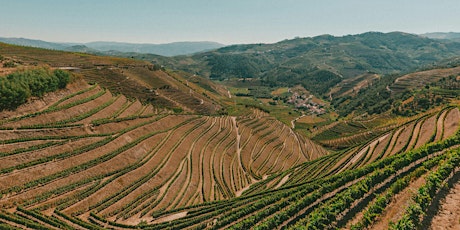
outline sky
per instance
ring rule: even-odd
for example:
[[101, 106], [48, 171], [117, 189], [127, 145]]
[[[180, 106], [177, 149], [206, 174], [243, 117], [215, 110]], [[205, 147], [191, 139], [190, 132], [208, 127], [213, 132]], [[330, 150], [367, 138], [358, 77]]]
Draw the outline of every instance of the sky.
[[375, 31], [384, 32], [399, 31], [419, 34], [429, 32], [460, 32], [460, 0], [454, 0], [103, 0], [0, 0], [0, 37], [21, 37], [56, 42], [74, 42], [113, 41], [137, 43], [166, 43], [182, 41], [213, 41], [225, 44], [260, 43], [271, 43], [296, 37], [310, 37], [325, 34], [340, 36]]

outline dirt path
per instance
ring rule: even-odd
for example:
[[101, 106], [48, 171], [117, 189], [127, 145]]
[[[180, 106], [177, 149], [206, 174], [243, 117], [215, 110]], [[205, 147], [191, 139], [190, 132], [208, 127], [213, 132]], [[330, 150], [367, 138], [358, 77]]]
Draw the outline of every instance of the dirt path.
[[404, 127], [403, 131], [401, 131], [395, 144], [391, 153], [391, 155], [393, 155], [400, 152], [410, 140], [411, 136], [412, 136], [415, 125], [416, 124], [412, 123]]
[[275, 189], [277, 189], [287, 182], [289, 179], [290, 174], [289, 174], [284, 177], [282, 179], [274, 188]]
[[306, 116], [304, 113], [303, 115], [302, 115], [298, 117], [293, 120], [291, 120], [291, 128], [294, 129], [295, 129], [295, 122], [299, 119]]
[[450, 190], [446, 197], [441, 202], [439, 209], [437, 213], [433, 218], [430, 224], [429, 229], [436, 230], [460, 229], [460, 205], [459, 207], [460, 201], [460, 181], [456, 181], [458, 182]]
[[347, 169], [352, 165], [358, 160], [362, 157], [363, 154], [367, 153], [369, 148], [371, 147], [367, 146], [363, 148], [357, 153], [357, 154], [353, 156], [351, 160], [341, 169], [340, 168], [339, 173]]
[[240, 197], [244, 191], [245, 191], [250, 188], [250, 186], [253, 184], [251, 183], [249, 184], [243, 188], [237, 191], [236, 191], [235, 195], [236, 197]]
[[406, 149], [407, 150], [412, 150], [415, 145], [419, 137], [420, 132], [422, 125], [425, 121], [419, 121], [415, 126], [415, 127], [412, 132], [412, 136]]
[[382, 214], [374, 223], [369, 229], [381, 230], [385, 230], [389, 228], [390, 222], [395, 222], [399, 219], [411, 200], [412, 196], [416, 193], [418, 188], [423, 185], [425, 181], [425, 177], [423, 176], [411, 183], [412, 184], [399, 193], [395, 195], [393, 199]]
[[436, 129], [436, 116], [433, 116], [427, 119], [426, 119], [421, 128], [420, 131], [419, 137], [416, 144], [414, 148], [416, 149], [416, 148], [420, 147], [426, 143], [428, 143], [430, 139], [433, 135], [436, 135], [436, 133], [434, 133]]
[[182, 211], [184, 212], [181, 212], [173, 214], [167, 216], [161, 217], [151, 222], [151, 224], [156, 224], [171, 221], [181, 218], [185, 217], [187, 215], [187, 211]]
[[[238, 126], [236, 121], [236, 117], [232, 117], [232, 121], [235, 129], [236, 135], [236, 144], [237, 150], [236, 148], [237, 155], [237, 159], [239, 167], [239, 168], [244, 169], [241, 158], [241, 146], [240, 142], [241, 136], [239, 132]], [[248, 189], [253, 184], [257, 182], [258, 181], [253, 178], [251, 178], [252, 180], [253, 181], [243, 188], [237, 191], [236, 190], [235, 196], [237, 197], [241, 196], [244, 191]], [[245, 173], [247, 173], [246, 171]]]
[[[232, 119], [233, 124], [235, 129], [236, 135], [236, 142], [237, 150], [236, 148], [238, 158], [240, 159], [241, 151], [241, 146], [240, 144], [241, 136], [239, 132], [238, 126], [236, 121], [236, 117], [231, 117]], [[240, 163], [241, 165], [241, 162]]]
[[441, 140], [443, 133], [444, 123], [444, 119], [448, 111], [449, 110], [444, 110], [446, 111], [443, 111], [441, 115], [440, 115], [438, 120], [437, 121], [437, 131], [435, 139], [435, 141], [437, 141]]

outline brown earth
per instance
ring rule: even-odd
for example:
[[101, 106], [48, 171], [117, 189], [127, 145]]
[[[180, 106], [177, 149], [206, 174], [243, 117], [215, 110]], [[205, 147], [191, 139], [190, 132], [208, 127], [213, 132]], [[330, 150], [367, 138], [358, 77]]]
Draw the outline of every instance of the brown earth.
[[457, 132], [459, 128], [460, 116], [460, 112], [458, 108], [456, 108], [451, 110], [450, 110], [446, 116], [444, 123], [444, 130], [443, 139], [445, 139], [451, 136]]
[[412, 124], [406, 125], [403, 131], [401, 131], [395, 144], [394, 147], [391, 152], [391, 155], [393, 155], [397, 153], [402, 150], [409, 140], [409, 139], [413, 133], [413, 130], [415, 125], [413, 122]]
[[436, 124], [437, 126], [437, 131], [435, 139], [435, 141], [437, 141], [441, 140], [443, 135], [444, 129], [444, 121], [446, 114], [447, 116], [448, 110], [446, 110], [442, 112], [438, 119]]
[[449, 191], [446, 197], [441, 201], [440, 206], [436, 214], [433, 218], [428, 229], [437, 230], [441, 230], [460, 229], [460, 182], [458, 181]]
[[433, 116], [425, 120], [420, 130], [420, 134], [417, 142], [414, 148], [416, 149], [416, 148], [420, 147], [428, 142], [435, 132], [436, 130], [436, 116]]
[[409, 186], [399, 193], [394, 196], [392, 200], [388, 205], [383, 213], [378, 217], [374, 223], [369, 229], [382, 230], [389, 229], [390, 222], [395, 222], [399, 220], [404, 212], [406, 207], [408, 206], [411, 201], [412, 196], [417, 193], [417, 189], [425, 183], [425, 177], [421, 177], [413, 182]]

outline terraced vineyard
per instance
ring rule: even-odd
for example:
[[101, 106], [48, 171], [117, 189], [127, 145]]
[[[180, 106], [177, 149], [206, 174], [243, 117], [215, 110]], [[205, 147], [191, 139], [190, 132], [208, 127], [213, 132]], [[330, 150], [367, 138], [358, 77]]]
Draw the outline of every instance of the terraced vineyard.
[[75, 73], [91, 83], [97, 83], [101, 86], [115, 93], [121, 93], [130, 98], [136, 98], [144, 102], [153, 102], [158, 108], [179, 109], [189, 112], [209, 115], [222, 113], [222, 107], [218, 100], [226, 97], [227, 91], [221, 86], [210, 81], [201, 81], [199, 86], [185, 78], [186, 74], [179, 74], [162, 70], [160, 66], [147, 62], [124, 58], [91, 55], [87, 54], [66, 52], [28, 47], [17, 46], [0, 43], [1, 56], [13, 61], [19, 65], [16, 69], [29, 68], [37, 66], [43, 66], [55, 68], [72, 69]]
[[[264, 113], [256, 110], [242, 117], [186, 115], [170, 115], [167, 110], [159, 110], [149, 105], [143, 105], [122, 95], [115, 95], [97, 85], [87, 85], [79, 82], [49, 98], [45, 98], [38, 108], [36, 102], [25, 105], [14, 112], [5, 112], [1, 124], [0, 139], [1, 143], [0, 152], [0, 184], [2, 213], [0, 221], [16, 227], [27, 227], [30, 221], [36, 220], [35, 224], [56, 228], [56, 223], [89, 228], [101, 217], [116, 223], [137, 225], [141, 220], [160, 223], [159, 214], [180, 208], [239, 197], [252, 185], [268, 177], [327, 154], [325, 149], [295, 133], [287, 126]], [[27, 215], [28, 223], [23, 223], [17, 215]], [[30, 111], [30, 107], [36, 107], [35, 111]], [[36, 219], [29, 216], [39, 215]], [[79, 221], [86, 221], [87, 226]]]
[[396, 79], [394, 83], [391, 87], [391, 90], [395, 92], [401, 92], [408, 89], [412, 89], [424, 86], [429, 83], [434, 82], [451, 75], [456, 77], [460, 72], [460, 67], [453, 67], [455, 68], [436, 69], [417, 72], [411, 73], [403, 76]]
[[[209, 82], [189, 81], [175, 73], [156, 72], [136, 62], [79, 55], [80, 59], [91, 58], [76, 64], [82, 68], [78, 78], [65, 88], [32, 100], [13, 111], [0, 111], [0, 229], [338, 229], [408, 229], [438, 227], [449, 229], [460, 229], [460, 210], [455, 204], [459, 201], [460, 167], [460, 113], [457, 100], [451, 98], [449, 106], [434, 108], [412, 117], [403, 118], [385, 114], [341, 119], [318, 129], [311, 140], [293, 130], [256, 106], [240, 105], [230, 95], [222, 97], [227, 91]], [[128, 97], [120, 92], [135, 90], [145, 97], [142, 103], [132, 95]], [[31, 55], [22, 49], [6, 46], [5, 50], [14, 49], [16, 58]], [[50, 51], [43, 58], [54, 64], [59, 55]], [[71, 65], [74, 54], [66, 53], [61, 61]], [[228, 111], [241, 115], [227, 116], [226, 106], [235, 106]], [[43, 50], [32, 49], [39, 57]], [[153, 94], [164, 99], [156, 102]], [[97, 66], [89, 60], [98, 60]], [[84, 79], [96, 84], [87, 84]]]
[[[458, 172], [460, 138], [457, 133], [460, 119], [459, 109], [453, 106], [421, 117], [385, 132], [366, 143], [348, 150], [330, 154], [322, 147], [294, 132], [287, 126], [258, 109], [239, 117], [220, 116], [174, 115], [112, 93], [98, 86], [78, 83], [58, 93], [60, 97], [46, 98], [34, 113], [27, 109], [35, 102], [19, 108], [16, 112], [5, 113], [1, 123], [0, 174], [1, 207], [0, 222], [4, 228], [75, 229], [114, 228], [118, 229], [138, 227], [156, 229], [208, 228], [257, 229], [286, 228], [333, 228], [337, 227], [360, 229], [369, 226], [388, 226], [391, 219], [398, 226], [407, 222], [420, 223], [409, 214], [419, 200], [409, 201], [414, 187], [430, 187], [430, 197], [434, 198], [441, 185], [428, 182], [436, 175], [438, 181], [451, 181]], [[407, 204], [397, 204], [393, 197], [405, 195]]]

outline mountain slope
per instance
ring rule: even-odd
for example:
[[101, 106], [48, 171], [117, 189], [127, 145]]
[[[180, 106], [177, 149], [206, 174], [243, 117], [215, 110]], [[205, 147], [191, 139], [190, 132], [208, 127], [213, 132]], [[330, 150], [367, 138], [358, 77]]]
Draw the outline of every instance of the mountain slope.
[[49, 49], [60, 50], [64, 50], [68, 47], [66, 45], [58, 44], [59, 43], [48, 42], [40, 40], [29, 39], [23, 38], [8, 38], [0, 37], [0, 42], [16, 45], [22, 46], [26, 46], [42, 48]]
[[[415, 198], [395, 207], [392, 197], [423, 186], [431, 189], [430, 197], [434, 197], [441, 186], [440, 181], [450, 181], [459, 175], [454, 169], [460, 165], [460, 137], [458, 132], [460, 113], [457, 107], [448, 107], [389, 130], [375, 139], [347, 151], [328, 154], [322, 147], [295, 133], [288, 127], [260, 111], [254, 110], [246, 116], [236, 117], [157, 114], [151, 105], [144, 106], [121, 95], [114, 95], [97, 85], [90, 86], [79, 80], [60, 92], [55, 93], [38, 107], [33, 103], [24, 106], [1, 120], [0, 175], [0, 227], [78, 229], [134, 228], [165, 229], [212, 229], [284, 228], [298, 229], [303, 227], [318, 228], [322, 226], [341, 227], [353, 224], [381, 224], [375, 218], [374, 210], [405, 213], [405, 209], [420, 200]], [[421, 178], [435, 178], [436, 183], [413, 182]], [[442, 141], [416, 149], [426, 143], [438, 140]], [[356, 212], [371, 212], [362, 218]], [[386, 200], [385, 204], [377, 203], [381, 198]], [[398, 216], [400, 224], [407, 220]], [[421, 204], [426, 208], [430, 200]], [[19, 113], [31, 108], [28, 113]], [[365, 208], [374, 205], [378, 208]]]
[[[326, 35], [309, 38], [299, 38], [291, 40], [287, 40], [272, 44], [256, 44], [227, 46], [214, 51], [206, 52], [187, 57], [175, 57], [171, 59], [154, 59], [157, 63], [195, 73], [217, 80], [223, 80], [231, 78], [254, 78], [263, 80], [263, 84], [286, 85], [302, 84], [306, 89], [319, 94], [324, 94], [328, 92], [327, 88], [331, 87], [345, 79], [371, 72], [381, 74], [400, 72], [407, 72], [444, 59], [460, 55], [460, 43], [441, 40], [434, 40], [416, 35], [398, 32], [386, 33], [370, 32], [364, 34], [335, 37]], [[326, 83], [324, 89], [316, 89], [318, 82]]]
[[[173, 115], [155, 108], [155, 104], [142, 105], [138, 100], [128, 98], [121, 94], [114, 94], [98, 85], [87, 85], [83, 79], [78, 79], [65, 89], [31, 101], [15, 110], [3, 113], [0, 122], [0, 161], [0, 208], [16, 207], [20, 203], [21, 207], [44, 211], [52, 209], [70, 216], [78, 216], [87, 222], [90, 212], [97, 212], [120, 223], [139, 223], [143, 220], [152, 221], [157, 212], [171, 210], [176, 208], [239, 197], [250, 185], [295, 166], [328, 154], [327, 150], [294, 132], [284, 124], [261, 111], [248, 109], [248, 115], [236, 117], [224, 116]], [[0, 209], [0, 220], [3, 224], [4, 210]]]
[[160, 55], [165, 56], [173, 56], [191, 54], [204, 51], [216, 49], [225, 46], [219, 43], [213, 42], [178, 42], [163, 44], [136, 44], [132, 43], [110, 42], [91, 42], [89, 43], [85, 43], [84, 45], [90, 48], [101, 51], [109, 51], [113, 50], [123, 52], [148, 53]]
[[226, 97], [226, 91], [220, 86], [210, 81], [197, 81], [201, 84], [196, 84], [187, 80], [191, 76], [187, 74], [167, 72], [159, 66], [147, 62], [124, 58], [98, 56], [81, 53], [75, 53], [28, 47], [22, 47], [0, 43], [0, 53], [4, 58], [16, 63], [17, 68], [26, 68], [38, 65], [44, 65], [56, 68], [73, 69], [76, 74], [81, 76], [91, 83], [98, 83], [102, 86], [109, 89], [114, 93], [121, 93], [129, 97], [136, 98], [145, 103], [155, 104], [158, 109], [164, 109], [201, 114], [216, 114], [222, 112], [222, 105], [220, 105], [219, 98]]

